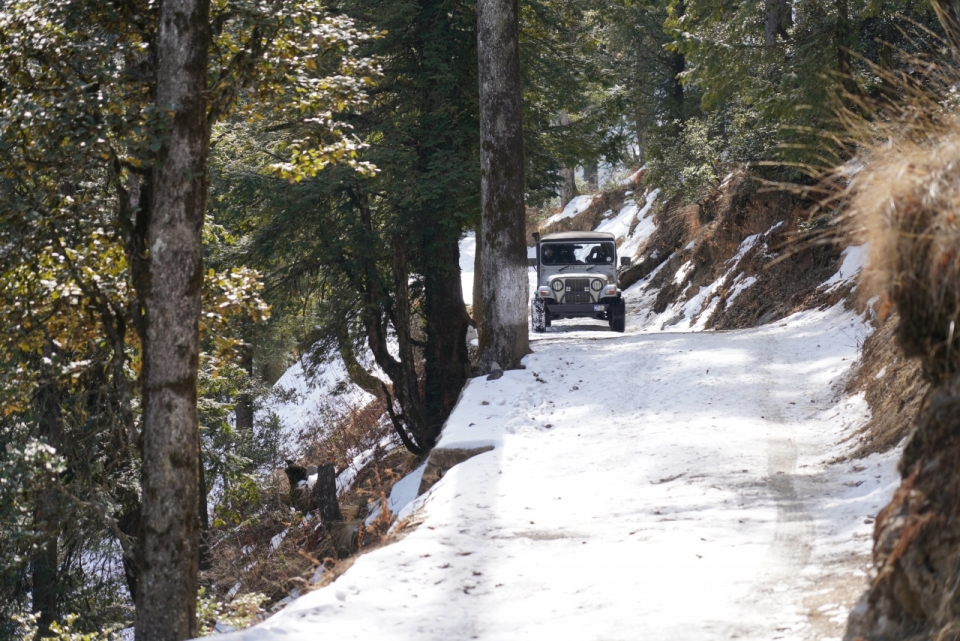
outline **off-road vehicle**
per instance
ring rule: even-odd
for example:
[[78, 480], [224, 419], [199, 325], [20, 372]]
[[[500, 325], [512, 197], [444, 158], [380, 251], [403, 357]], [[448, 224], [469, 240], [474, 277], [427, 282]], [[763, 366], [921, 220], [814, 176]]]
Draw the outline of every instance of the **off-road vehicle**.
[[618, 261], [615, 238], [612, 234], [600, 232], [560, 232], [541, 237], [535, 233], [536, 259], [530, 259], [530, 264], [537, 267], [537, 286], [532, 302], [532, 325], [535, 332], [544, 332], [555, 318], [585, 317], [607, 320], [612, 331], [623, 332], [625, 328], [625, 305], [617, 278], [618, 265], [630, 265], [630, 258], [625, 257]]

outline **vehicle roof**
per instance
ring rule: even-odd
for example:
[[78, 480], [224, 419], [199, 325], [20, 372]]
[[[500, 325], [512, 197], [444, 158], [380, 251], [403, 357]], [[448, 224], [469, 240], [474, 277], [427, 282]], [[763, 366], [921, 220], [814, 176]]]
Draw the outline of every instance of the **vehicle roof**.
[[553, 233], [542, 237], [540, 242], [559, 241], [586, 240], [597, 241], [601, 240], [608, 241], [615, 241], [613, 233], [588, 231], [568, 231], [564, 232]]

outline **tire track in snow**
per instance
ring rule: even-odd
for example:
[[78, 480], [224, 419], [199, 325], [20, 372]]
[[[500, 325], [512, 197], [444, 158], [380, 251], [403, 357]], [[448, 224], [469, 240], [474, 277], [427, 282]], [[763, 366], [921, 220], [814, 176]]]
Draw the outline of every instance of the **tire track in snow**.
[[[777, 399], [777, 391], [787, 384], [778, 376], [774, 353], [786, 353], [771, 344], [777, 340], [775, 336], [758, 336], [760, 343], [759, 389], [763, 391], [758, 400], [768, 427], [767, 452], [767, 488], [776, 504], [777, 514], [774, 536], [767, 553], [764, 570], [748, 599], [769, 605], [771, 600], [792, 598], [784, 593], [785, 586], [795, 584], [801, 572], [808, 564], [812, 556], [815, 534], [814, 523], [797, 489], [796, 471], [799, 449], [790, 433], [791, 423], [784, 415], [782, 402]], [[783, 632], [798, 633], [788, 622], [784, 622]], [[784, 611], [791, 605], [783, 603]]]

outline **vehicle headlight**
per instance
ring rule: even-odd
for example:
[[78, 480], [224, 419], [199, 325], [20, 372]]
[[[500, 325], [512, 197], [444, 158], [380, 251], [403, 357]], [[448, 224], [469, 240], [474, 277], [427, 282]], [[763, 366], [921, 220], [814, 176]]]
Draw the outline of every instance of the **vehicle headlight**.
[[559, 292], [563, 290], [564, 288], [564, 284], [561, 279], [555, 279], [552, 284], [552, 288], [555, 292]]
[[603, 287], [604, 281], [598, 279], [594, 279], [591, 283], [591, 289], [595, 291], [598, 291]]

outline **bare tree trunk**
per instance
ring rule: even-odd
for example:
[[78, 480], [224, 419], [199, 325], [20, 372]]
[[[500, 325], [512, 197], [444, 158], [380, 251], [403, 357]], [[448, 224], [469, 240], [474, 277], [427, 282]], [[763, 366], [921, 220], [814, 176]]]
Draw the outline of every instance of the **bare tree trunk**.
[[584, 181], [588, 189], [594, 192], [599, 191], [599, 169], [597, 161], [593, 161], [584, 167]]
[[206, 197], [205, 170], [209, 134], [205, 98], [209, 33], [209, 0], [165, 0], [160, 4], [156, 103], [159, 109], [172, 112], [166, 140], [158, 153], [146, 232], [147, 274], [140, 294], [144, 309], [143, 428], [142, 516], [139, 534], [141, 559], [136, 602], [136, 641], [178, 641], [195, 637], [199, 532], [199, 470], [197, 398], [198, 335], [202, 282], [201, 231]]
[[425, 250], [432, 257], [424, 274], [424, 292], [423, 311], [427, 340], [423, 349], [424, 361], [424, 398], [427, 421], [424, 446], [432, 449], [438, 438], [443, 424], [453, 409], [469, 374], [469, 360], [466, 343], [469, 320], [465, 308], [459, 266], [459, 229], [444, 228], [437, 219], [434, 233], [424, 233], [423, 240]]
[[[59, 534], [62, 516], [59, 512], [54, 479], [47, 477], [35, 491], [34, 524], [40, 531], [40, 539], [31, 559], [31, 592], [33, 613], [39, 613], [37, 639], [50, 634], [50, 624], [59, 618], [58, 606], [60, 587], [58, 572], [59, 554]], [[34, 401], [38, 411], [39, 436], [59, 451], [61, 445], [63, 431], [59, 386], [53, 377], [38, 386]]]
[[775, 46], [778, 42], [778, 37], [785, 41], [788, 37], [787, 29], [792, 25], [792, 10], [787, 0], [765, 0], [765, 42], [766, 46]]
[[[569, 167], [563, 167], [561, 170], [561, 179], [562, 179], [559, 196], [560, 200], [560, 209], [564, 208], [577, 194], [575, 175], [575, 168]], [[570, 122], [569, 114], [563, 110], [560, 115], [560, 122], [561, 126], [568, 126]]]
[[519, 368], [521, 359], [530, 352], [528, 330], [528, 285], [526, 261], [524, 189], [524, 165], [518, 31], [518, 0], [479, 0], [477, 7], [481, 142], [481, 202], [483, 246], [483, 332], [480, 342], [479, 369], [488, 373], [495, 362], [505, 369]]
[[314, 493], [320, 515], [321, 521], [328, 529], [342, 523], [344, 519], [338, 503], [335, 466], [331, 464], [318, 465], [318, 477], [314, 487]]
[[[253, 396], [247, 390], [238, 395], [235, 407], [235, 422], [238, 432], [245, 435], [252, 435], [254, 424], [254, 415]], [[239, 365], [247, 375], [247, 386], [252, 382], [254, 373], [253, 352], [253, 346], [249, 339], [252, 331], [250, 318], [242, 319], [241, 334], [244, 343], [240, 347], [240, 361]]]
[[685, 70], [685, 56], [681, 53], [675, 52], [671, 54], [671, 61], [673, 74], [673, 78], [672, 82], [673, 86], [673, 98], [676, 118], [682, 122], [685, 120], [684, 115], [684, 108], [685, 90], [681, 79], [681, 75]]

